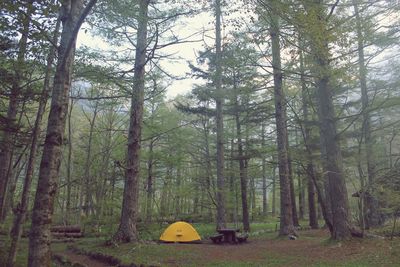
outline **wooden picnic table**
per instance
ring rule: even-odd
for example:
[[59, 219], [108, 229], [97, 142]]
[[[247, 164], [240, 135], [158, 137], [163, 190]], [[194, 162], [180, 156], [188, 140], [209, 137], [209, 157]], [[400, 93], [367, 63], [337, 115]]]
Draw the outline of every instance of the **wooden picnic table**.
[[239, 229], [231, 228], [220, 228], [222, 229], [217, 229], [217, 231], [218, 233], [223, 235], [223, 242], [226, 243], [237, 243], [236, 234], [238, 231], [239, 233]]

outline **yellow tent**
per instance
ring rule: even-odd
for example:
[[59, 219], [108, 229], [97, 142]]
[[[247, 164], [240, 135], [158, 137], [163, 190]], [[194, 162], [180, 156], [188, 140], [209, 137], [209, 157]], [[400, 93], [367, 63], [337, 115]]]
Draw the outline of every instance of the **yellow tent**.
[[194, 230], [193, 226], [188, 223], [180, 221], [179, 221], [170, 225], [163, 233], [160, 238], [161, 241], [168, 242], [187, 242], [200, 241], [201, 239], [199, 235], [195, 229]]

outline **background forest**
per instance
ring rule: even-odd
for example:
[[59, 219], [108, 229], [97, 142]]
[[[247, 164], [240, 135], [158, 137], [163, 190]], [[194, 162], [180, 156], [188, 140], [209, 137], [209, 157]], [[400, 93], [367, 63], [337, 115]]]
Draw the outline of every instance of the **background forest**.
[[[9, 266], [15, 263], [20, 236], [29, 232], [29, 266], [50, 266], [50, 225], [80, 225], [86, 233], [104, 237], [115, 242], [134, 242], [151, 237], [152, 227], [181, 220], [197, 223], [211, 223], [218, 228], [232, 225], [251, 233], [253, 223], [273, 222], [281, 236], [292, 235], [302, 228], [328, 227], [332, 239], [340, 240], [365, 236], [365, 230], [382, 227], [390, 221], [394, 232], [400, 209], [399, 120], [400, 104], [399, 53], [400, 21], [398, 1], [383, 0], [299, 1], [254, 0], [232, 1], [68, 0], [62, 1], [1, 1], [0, 34], [0, 219], [2, 234], [10, 235]], [[188, 58], [178, 51], [193, 50]], [[206, 21], [200, 28], [195, 21]]]

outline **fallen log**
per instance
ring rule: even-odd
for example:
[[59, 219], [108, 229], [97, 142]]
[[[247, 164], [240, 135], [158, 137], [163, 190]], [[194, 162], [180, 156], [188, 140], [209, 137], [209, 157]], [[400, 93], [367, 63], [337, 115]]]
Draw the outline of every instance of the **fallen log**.
[[80, 238], [84, 237], [83, 233], [70, 233], [64, 232], [66, 233], [58, 232], [53, 232], [52, 235], [53, 238], [58, 238], [56, 239], [65, 238]]
[[78, 233], [82, 232], [81, 227], [78, 225], [69, 225], [67, 226], [62, 225], [58, 226], [52, 226], [51, 228], [51, 232], [65, 232], [74, 233]]
[[81, 233], [65, 233], [65, 237], [70, 238], [80, 238], [84, 237], [83, 233], [79, 232]]

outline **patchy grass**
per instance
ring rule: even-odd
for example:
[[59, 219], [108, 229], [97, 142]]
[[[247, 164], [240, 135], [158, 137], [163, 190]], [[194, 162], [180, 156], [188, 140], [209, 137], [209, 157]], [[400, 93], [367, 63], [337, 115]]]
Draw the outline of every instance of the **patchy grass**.
[[400, 266], [400, 238], [393, 241], [376, 239], [356, 239], [344, 242], [328, 242], [329, 234], [326, 230], [300, 231], [300, 238], [294, 241], [285, 239], [277, 239], [275, 233], [269, 233], [250, 238], [250, 242], [239, 245], [214, 245], [207, 240], [200, 244], [166, 244], [151, 242], [136, 244], [123, 244], [113, 247], [106, 247], [97, 240], [83, 240], [76, 245], [80, 248], [87, 251], [94, 251], [113, 256], [120, 259], [125, 265], [130, 263], [160, 266], [361, 266]]
[[[152, 225], [147, 230], [147, 234], [142, 232], [142, 236], [147, 236], [146, 240], [138, 244], [121, 244], [117, 246], [104, 246], [107, 236], [83, 238], [77, 241], [71, 245], [85, 251], [100, 253], [113, 256], [121, 260], [124, 265], [132, 263], [156, 266], [314, 266], [318, 267], [333, 266], [363, 267], [367, 266], [400, 266], [400, 238], [396, 238], [392, 241], [388, 239], [355, 239], [343, 242], [336, 242], [329, 240], [329, 234], [327, 230], [313, 230], [299, 231], [299, 239], [294, 241], [283, 238], [278, 238], [275, 231], [276, 221], [252, 224], [252, 230], [248, 243], [237, 245], [216, 245], [205, 239], [205, 237], [215, 233], [215, 224], [193, 224], [203, 238], [203, 244], [167, 244], [150, 241], [158, 238], [167, 225]], [[16, 266], [26, 266], [28, 249], [28, 241], [25, 237], [21, 243]], [[0, 236], [0, 266], [4, 266], [8, 242], [4, 236]], [[54, 253], [62, 253], [66, 251], [69, 244], [61, 243], [56, 243], [51, 245]], [[72, 254], [63, 253], [68, 256]]]
[[396, 221], [395, 227], [393, 230], [393, 223], [394, 223], [393, 219], [388, 220], [383, 227], [376, 228], [371, 230], [372, 232], [382, 236], [391, 237], [393, 233], [394, 238], [395, 237], [400, 237], [400, 219], [399, 217]]
[[[27, 261], [28, 257], [28, 241], [23, 239], [21, 243], [20, 241], [18, 252], [18, 254], [16, 260], [16, 266], [26, 266]], [[0, 266], [6, 266], [6, 262], [8, 257], [8, 250], [10, 242], [9, 241], [8, 236], [0, 236]]]
[[[16, 259], [16, 267], [23, 267], [27, 266], [28, 258], [28, 242], [29, 242], [27, 238], [22, 238], [20, 241]], [[0, 266], [6, 266], [6, 262], [8, 257], [9, 240], [8, 237], [4, 236], [0, 236]], [[51, 245], [53, 253], [54, 252], [61, 252], [66, 250], [67, 248], [67, 244], [65, 243], [55, 243]]]

